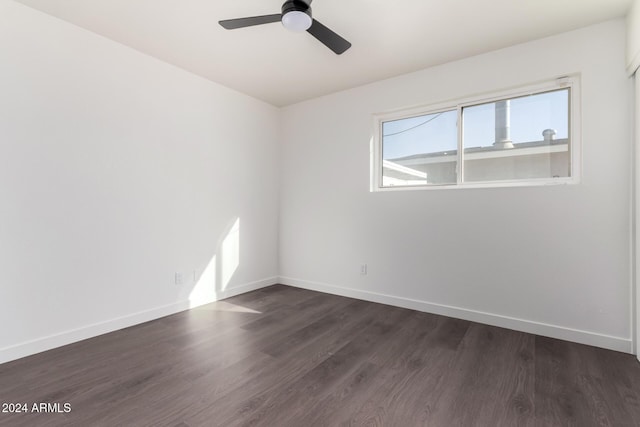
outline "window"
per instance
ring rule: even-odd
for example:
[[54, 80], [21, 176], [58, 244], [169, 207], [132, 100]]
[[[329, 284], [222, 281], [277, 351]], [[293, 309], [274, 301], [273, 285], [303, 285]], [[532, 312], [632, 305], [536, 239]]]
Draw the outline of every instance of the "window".
[[577, 76], [573, 76], [514, 90], [427, 107], [375, 115], [373, 190], [401, 188], [449, 188], [556, 184], [577, 182], [579, 175], [579, 143], [578, 131], [579, 89]]

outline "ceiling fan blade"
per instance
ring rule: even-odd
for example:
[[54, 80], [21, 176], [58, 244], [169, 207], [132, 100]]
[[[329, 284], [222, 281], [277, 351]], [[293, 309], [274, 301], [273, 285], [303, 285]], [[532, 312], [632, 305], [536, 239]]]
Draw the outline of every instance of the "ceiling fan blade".
[[258, 16], [243, 18], [224, 20], [219, 21], [219, 24], [223, 27], [228, 30], [242, 28], [252, 26], [259, 25], [281, 21], [281, 14], [274, 14], [268, 15]]
[[338, 55], [343, 53], [351, 47], [351, 43], [346, 40], [322, 24], [318, 20], [313, 19], [311, 27], [307, 31], [317, 39]]

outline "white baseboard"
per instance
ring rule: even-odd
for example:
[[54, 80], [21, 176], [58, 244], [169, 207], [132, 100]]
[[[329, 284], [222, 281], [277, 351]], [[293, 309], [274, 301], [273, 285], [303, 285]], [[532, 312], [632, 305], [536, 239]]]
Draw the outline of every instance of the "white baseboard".
[[90, 338], [163, 317], [216, 301], [262, 288], [278, 283], [278, 277], [273, 277], [237, 286], [218, 292], [215, 298], [197, 305], [187, 300], [174, 303], [109, 320], [88, 325], [75, 329], [28, 341], [0, 349], [0, 364]]
[[633, 347], [631, 339], [607, 335], [521, 319], [446, 305], [349, 288], [288, 277], [280, 277], [281, 284], [373, 302], [416, 310], [485, 324], [534, 334], [627, 353], [632, 353]]

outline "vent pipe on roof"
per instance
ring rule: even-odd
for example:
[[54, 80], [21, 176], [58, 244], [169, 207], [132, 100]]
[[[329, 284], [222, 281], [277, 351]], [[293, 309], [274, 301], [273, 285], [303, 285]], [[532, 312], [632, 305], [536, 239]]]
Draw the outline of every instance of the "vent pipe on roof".
[[502, 101], [495, 102], [495, 136], [496, 140], [493, 145], [494, 147], [502, 149], [509, 149], [514, 147], [510, 137], [510, 100], [506, 100]]
[[542, 132], [542, 133], [544, 140], [545, 143], [550, 144], [554, 142], [554, 138], [556, 134], [556, 131], [553, 129], [547, 129]]

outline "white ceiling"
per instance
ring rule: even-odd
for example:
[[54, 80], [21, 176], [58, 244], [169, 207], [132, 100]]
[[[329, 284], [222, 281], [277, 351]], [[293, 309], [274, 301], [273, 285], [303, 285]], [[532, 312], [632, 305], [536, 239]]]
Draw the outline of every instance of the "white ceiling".
[[313, 2], [313, 16], [351, 42], [352, 48], [339, 57], [307, 33], [291, 33], [278, 23], [229, 31], [219, 26], [217, 20], [278, 13], [283, 0], [15, 0], [192, 72], [277, 106], [284, 106], [344, 89], [573, 29], [624, 15], [632, 0], [317, 0]]

